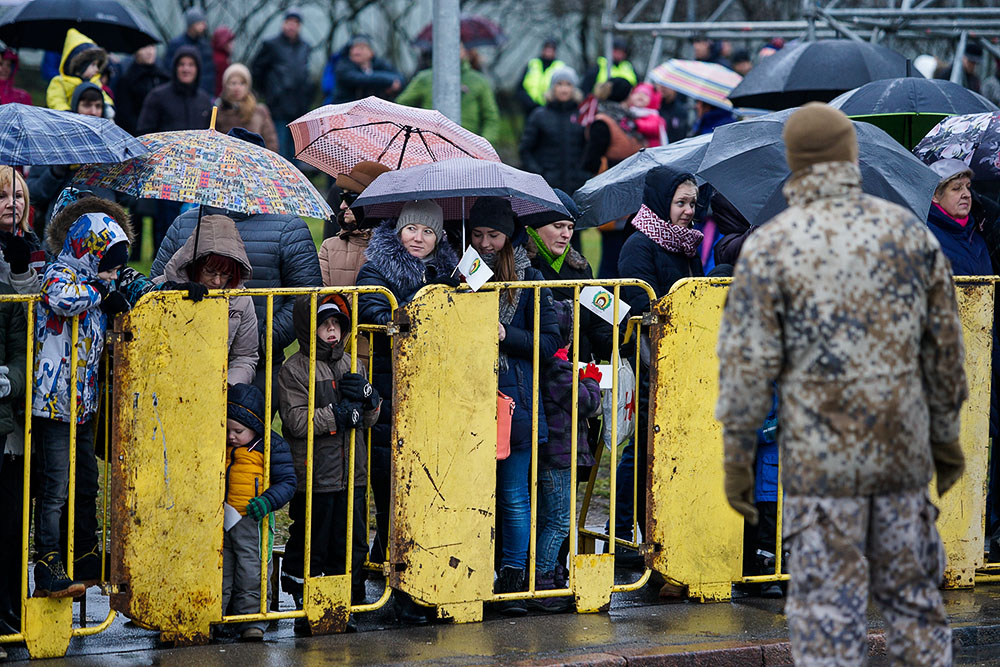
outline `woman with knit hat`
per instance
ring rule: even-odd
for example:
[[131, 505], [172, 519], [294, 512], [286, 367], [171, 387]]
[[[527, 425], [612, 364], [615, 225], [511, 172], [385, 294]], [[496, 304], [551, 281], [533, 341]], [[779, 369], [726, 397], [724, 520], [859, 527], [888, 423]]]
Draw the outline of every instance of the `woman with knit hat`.
[[[642, 205], [630, 224], [637, 230], [625, 241], [618, 264], [619, 276], [643, 280], [652, 287], [657, 298], [664, 296], [679, 279], [690, 277], [700, 277], [704, 274], [699, 252], [703, 235], [692, 227], [698, 198], [697, 185], [693, 174], [676, 172], [668, 167], [657, 167], [646, 174]], [[616, 535], [624, 539], [632, 539], [633, 516], [632, 507], [635, 456], [639, 459], [637, 484], [640, 490], [645, 488], [648, 408], [649, 404], [649, 361], [646, 357], [640, 375], [638, 422], [635, 440], [624, 447], [618, 467], [616, 497]], [[630, 313], [636, 315], [649, 311], [651, 304], [645, 289], [623, 288], [622, 297], [631, 306]], [[644, 528], [646, 495], [640, 491], [634, 511], [640, 526]]]
[[218, 115], [215, 128], [220, 132], [225, 133], [236, 127], [241, 127], [260, 135], [264, 140], [266, 148], [273, 151], [278, 151], [278, 140], [274, 122], [266, 105], [258, 102], [252, 91], [252, 77], [248, 68], [240, 63], [234, 63], [224, 70], [222, 77], [222, 88], [220, 96], [216, 99], [215, 104], [218, 108]]
[[[497, 485], [497, 510], [499, 543], [498, 572], [494, 591], [504, 593], [524, 590], [530, 532], [530, 471], [532, 432], [532, 379], [534, 371], [532, 364], [534, 343], [533, 290], [507, 289], [500, 293], [498, 332], [500, 352], [498, 390], [514, 399], [515, 405], [511, 426], [511, 452], [508, 458], [498, 462]], [[471, 244], [493, 271], [492, 282], [544, 280], [541, 273], [531, 267], [525, 248], [511, 244], [516, 232], [515, 216], [508, 199], [496, 197], [480, 197], [472, 207], [467, 224]], [[555, 314], [551, 292], [544, 288], [539, 291], [539, 359], [549, 359], [561, 347], [558, 322]], [[498, 605], [502, 613], [509, 615], [524, 615], [527, 611], [523, 601], [506, 601]], [[538, 444], [547, 442], [548, 432], [544, 411], [537, 408]]]
[[[444, 238], [443, 211], [439, 205], [429, 200], [409, 202], [403, 207], [397, 220], [388, 220], [375, 229], [365, 252], [366, 260], [357, 275], [357, 286], [381, 286], [392, 292], [400, 306], [406, 305], [423, 286], [435, 282], [450, 282], [457, 285], [457, 281], [450, 277], [458, 264], [458, 258]], [[377, 535], [370, 558], [372, 562], [382, 562], [387, 554], [390, 507], [390, 445], [392, 414], [392, 373], [391, 354], [388, 336], [377, 334], [373, 335], [372, 383], [384, 401], [377, 424], [372, 428], [371, 481], [376, 507]], [[386, 325], [392, 321], [392, 311], [388, 300], [380, 294], [360, 294], [358, 312], [360, 324]], [[410, 602], [403, 601], [397, 610], [400, 621], [410, 624], [427, 623], [426, 616]]]

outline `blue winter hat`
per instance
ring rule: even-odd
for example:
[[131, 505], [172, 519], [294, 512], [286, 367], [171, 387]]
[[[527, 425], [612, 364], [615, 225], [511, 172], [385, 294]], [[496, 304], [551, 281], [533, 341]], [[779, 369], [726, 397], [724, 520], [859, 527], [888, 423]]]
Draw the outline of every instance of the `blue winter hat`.
[[264, 397], [258, 388], [249, 384], [236, 384], [229, 388], [227, 399], [227, 418], [238, 422], [248, 428], [252, 429], [258, 436], [262, 436], [264, 432]]
[[241, 127], [234, 127], [227, 132], [227, 136], [233, 137], [261, 147], [266, 147], [263, 139], [261, 135]]

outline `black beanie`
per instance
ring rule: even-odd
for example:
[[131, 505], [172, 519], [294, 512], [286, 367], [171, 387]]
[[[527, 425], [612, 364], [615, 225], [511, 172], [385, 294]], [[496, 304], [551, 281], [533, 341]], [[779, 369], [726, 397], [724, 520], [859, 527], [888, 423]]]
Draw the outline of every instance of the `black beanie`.
[[611, 87], [608, 96], [608, 101], [621, 103], [628, 99], [632, 89], [631, 83], [626, 79], [619, 77], [613, 77], [609, 81]]
[[119, 241], [108, 248], [98, 263], [98, 272], [104, 272], [126, 264], [128, 260], [129, 250], [129, 244], [125, 241]]
[[515, 215], [508, 199], [500, 197], [479, 197], [470, 210], [468, 228], [484, 227], [496, 230], [502, 233], [509, 239], [513, 238], [515, 231]]

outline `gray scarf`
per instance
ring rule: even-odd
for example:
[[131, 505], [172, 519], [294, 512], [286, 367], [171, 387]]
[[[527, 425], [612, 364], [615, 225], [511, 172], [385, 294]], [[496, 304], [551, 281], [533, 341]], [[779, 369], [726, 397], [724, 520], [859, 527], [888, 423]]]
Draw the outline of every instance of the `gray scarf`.
[[[512, 299], [508, 299], [506, 294], [501, 293], [499, 299], [499, 322], [507, 327], [511, 322], [519, 304], [522, 290], [518, 287], [510, 291], [514, 294]], [[524, 248], [518, 245], [514, 250], [514, 257], [516, 281], [524, 281], [525, 270], [530, 264], [530, 260]], [[496, 261], [496, 253], [482, 255], [482, 259], [491, 270], [495, 271]], [[501, 372], [505, 372], [508, 368], [507, 355], [501, 350], [499, 354], [499, 367]]]

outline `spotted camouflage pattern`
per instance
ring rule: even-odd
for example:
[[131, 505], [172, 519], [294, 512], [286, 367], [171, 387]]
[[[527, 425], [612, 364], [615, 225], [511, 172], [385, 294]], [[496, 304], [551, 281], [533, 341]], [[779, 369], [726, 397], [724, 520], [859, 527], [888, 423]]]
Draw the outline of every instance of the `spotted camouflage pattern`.
[[931, 503], [925, 490], [860, 498], [836, 498], [789, 496], [785, 498], [783, 518], [784, 545], [789, 549], [791, 578], [786, 608], [794, 661], [799, 667], [863, 665], [868, 652], [866, 613], [870, 591], [885, 620], [890, 664], [912, 666], [947, 666], [952, 664], [951, 634], [939, 589], [945, 565], [945, 552], [935, 526], [937, 510]]
[[783, 188], [790, 207], [748, 238], [742, 250], [723, 316], [718, 347], [720, 379], [716, 417], [723, 423], [725, 461], [752, 465], [759, 427], [772, 407], [771, 382], [778, 384], [782, 479], [786, 493], [797, 495], [851, 497], [926, 489], [932, 474], [931, 442], [952, 442], [959, 437], [959, 410], [967, 395], [961, 328], [949, 263], [926, 225], [904, 208], [861, 192], [859, 168], [847, 162], [828, 162], [799, 171]]

